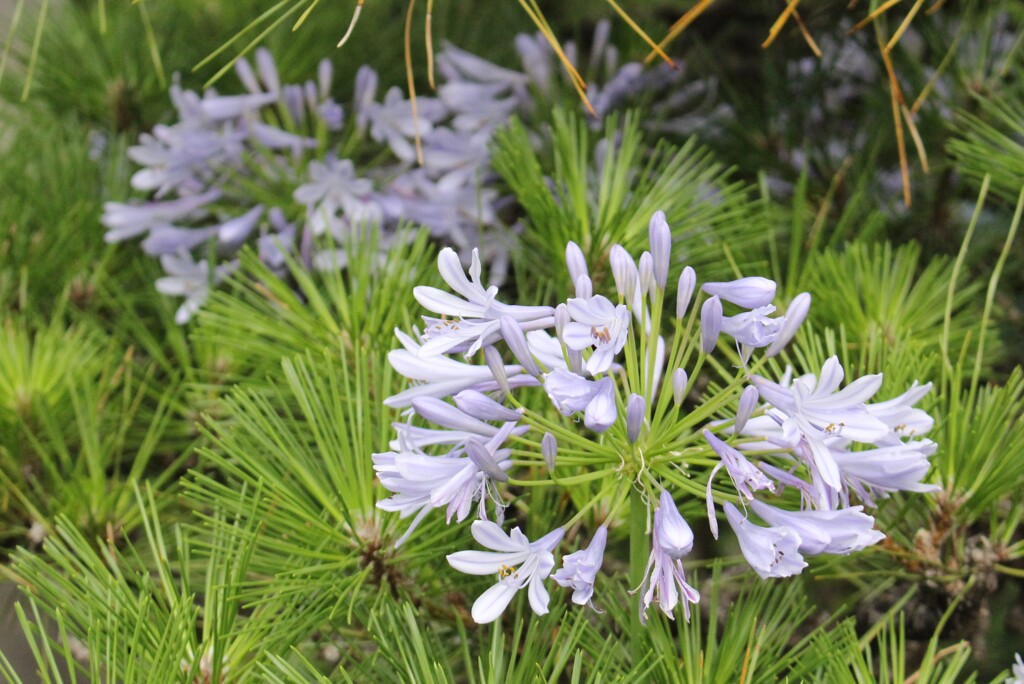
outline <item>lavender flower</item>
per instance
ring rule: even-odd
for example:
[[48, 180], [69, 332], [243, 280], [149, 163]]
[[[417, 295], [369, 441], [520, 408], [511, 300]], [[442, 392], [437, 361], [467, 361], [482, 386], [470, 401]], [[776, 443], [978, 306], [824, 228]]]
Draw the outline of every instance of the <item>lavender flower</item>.
[[592, 376], [604, 372], [610, 367], [614, 356], [624, 347], [629, 326], [629, 314], [625, 305], [614, 306], [608, 299], [600, 295], [585, 299], [568, 299], [568, 305], [572, 320], [565, 328], [564, 341], [569, 348], [579, 351], [594, 347], [594, 351], [586, 362], [587, 370]]
[[857, 506], [835, 510], [821, 510], [787, 511], [755, 500], [750, 503], [754, 512], [769, 524], [792, 529], [797, 533], [800, 539], [799, 551], [804, 554], [813, 555], [824, 553], [845, 555], [863, 549], [884, 539], [885, 535], [873, 529], [874, 519], [863, 513], [863, 506]]
[[578, 605], [592, 605], [591, 601], [593, 594], [596, 577], [602, 565], [607, 538], [607, 527], [602, 525], [595, 534], [588, 547], [567, 555], [563, 557], [562, 566], [554, 575], [554, 579], [560, 586], [573, 589], [572, 601]]
[[610, 378], [605, 378], [595, 381], [591, 381], [564, 369], [557, 369], [544, 376], [544, 388], [555, 407], [566, 417], [581, 411], [585, 412], [584, 423], [588, 428], [600, 432], [608, 429], [617, 419], [617, 410], [614, 398], [614, 381]]
[[481, 625], [492, 622], [502, 614], [518, 591], [529, 584], [528, 594], [531, 607], [536, 614], [541, 615], [548, 613], [549, 596], [543, 582], [551, 573], [555, 564], [553, 553], [563, 535], [563, 530], [558, 529], [531, 543], [517, 526], [507, 535], [493, 521], [474, 521], [471, 529], [474, 538], [480, 544], [492, 551], [462, 551], [448, 555], [447, 560], [452, 567], [461, 572], [474, 575], [498, 574], [498, 582], [484, 593], [474, 602], [471, 612], [474, 621]]
[[743, 516], [732, 504], [727, 502], [724, 506], [726, 517], [736, 534], [744, 557], [762, 579], [773, 577], [787, 577], [798, 574], [807, 566], [799, 550], [802, 540], [797, 532], [791, 528], [775, 526], [766, 528], [755, 525]]
[[646, 622], [647, 610], [655, 600], [667, 617], [674, 619], [673, 612], [682, 594], [685, 619], [690, 620], [690, 603], [698, 604], [700, 597], [698, 591], [687, 583], [681, 559], [691, 551], [693, 543], [693, 533], [678, 511], [669, 492], [663, 491], [660, 497], [660, 507], [655, 511], [652, 541], [652, 549], [641, 586], [637, 591], [642, 592], [641, 607], [641, 621]]

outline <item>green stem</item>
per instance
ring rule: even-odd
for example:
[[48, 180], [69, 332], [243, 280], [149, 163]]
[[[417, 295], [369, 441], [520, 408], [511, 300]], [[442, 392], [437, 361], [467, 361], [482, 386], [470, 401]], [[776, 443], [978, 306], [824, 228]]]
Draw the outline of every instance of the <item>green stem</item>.
[[[630, 490], [630, 582], [631, 588], [636, 589], [641, 585], [649, 551], [647, 533], [647, 506], [643, 499], [643, 492], [635, 486]], [[638, 609], [630, 608], [631, 622], [631, 654], [634, 667], [638, 664], [644, 655], [644, 628], [640, 621], [640, 614]]]

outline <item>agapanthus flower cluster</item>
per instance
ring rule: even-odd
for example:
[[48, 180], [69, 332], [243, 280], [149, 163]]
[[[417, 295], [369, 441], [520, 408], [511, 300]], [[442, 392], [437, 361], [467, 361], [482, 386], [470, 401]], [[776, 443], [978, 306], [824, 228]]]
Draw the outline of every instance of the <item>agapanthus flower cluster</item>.
[[[543, 37], [523, 34], [515, 40], [524, 71], [508, 70], [448, 44], [437, 56], [438, 87], [435, 95], [417, 97], [415, 110], [405, 91], [395, 85], [383, 91], [377, 73], [365, 65], [356, 74], [353, 101], [345, 107], [331, 97], [332, 65], [322, 60], [315, 81], [284, 85], [268, 50], [256, 50], [254, 64], [240, 58], [235, 71], [246, 93], [224, 96], [211, 89], [201, 95], [174, 85], [170, 95], [178, 120], [143, 134], [128, 156], [142, 167], [132, 176], [132, 188], [148, 197], [143, 202], [107, 202], [102, 218], [108, 243], [141, 237], [143, 251], [159, 259], [168, 275], [155, 285], [164, 294], [185, 297], [176, 317], [183, 324], [201, 307], [211, 288], [237, 267], [240, 248], [250, 244], [269, 268], [283, 274], [289, 254], [308, 267], [339, 268], [347, 263], [344, 245], [366, 225], [382, 231], [384, 248], [401, 223], [426, 226], [434, 237], [466, 254], [477, 245], [496, 280], [501, 280], [514, 235], [498, 217], [504, 199], [491, 166], [490, 147], [495, 132], [516, 115], [526, 120], [541, 119], [566, 88], [560, 66]], [[684, 73], [662, 67], [645, 71], [636, 62], [620, 65], [616, 49], [607, 43], [608, 24], [600, 24], [586, 71], [607, 76], [590, 84], [599, 126], [602, 115], [679, 83]], [[684, 97], [658, 98], [652, 120], [675, 129], [696, 129], [702, 121], [683, 122], [677, 111], [705, 107], [707, 85]], [[565, 46], [575, 60], [575, 45]]]
[[[609, 537], [629, 511], [630, 521], [647, 520], [642, 530], [631, 529], [630, 544], [643, 544], [649, 559], [636, 592], [644, 620], [654, 604], [671, 618], [680, 606], [687, 620], [700, 595], [683, 568], [696, 536], [681, 511], [707, 511], [710, 531], [717, 538], [719, 508], [735, 533], [747, 562], [762, 578], [798, 575], [812, 555], [854, 553], [885, 538], [866, 510], [894, 490], [930, 491], [923, 482], [935, 444], [923, 438], [933, 420], [915, 405], [931, 387], [916, 385], [892, 400], [869, 403], [882, 385], [881, 375], [860, 377], [843, 387], [844, 373], [836, 357], [826, 361], [819, 376], [767, 378], [764, 370], [795, 336], [808, 313], [811, 296], [796, 295], [781, 312], [775, 308], [776, 282], [758, 275], [699, 285], [693, 268], [674, 269], [671, 231], [660, 211], [649, 221], [650, 249], [636, 258], [617, 245], [607, 255], [615, 289], [599, 294], [581, 250], [572, 242], [566, 246], [569, 297], [554, 306], [505, 303], [495, 286], [486, 286], [480, 257], [474, 250], [467, 273], [454, 249], [442, 249], [437, 264], [448, 289], [415, 287], [415, 298], [428, 312], [422, 329], [397, 333], [403, 347], [389, 353], [390, 364], [413, 384], [384, 403], [402, 411], [389, 451], [372, 455], [380, 483], [391, 494], [377, 505], [411, 520], [397, 544], [405, 543], [429, 512], [442, 507], [448, 523], [461, 522], [475, 512], [472, 535], [488, 551], [466, 550], [448, 555], [450, 565], [461, 572], [496, 576], [496, 584], [477, 599], [471, 612], [478, 623], [496, 620], [520, 588], [528, 587], [531, 608], [539, 614], [548, 611], [547, 577], [572, 591], [572, 601], [583, 606], [600, 602], [595, 589]], [[529, 480], [530, 487], [571, 487], [584, 481], [595, 495], [562, 525], [533, 542], [518, 528], [503, 532], [504, 513], [513, 496], [506, 487]], [[711, 356], [720, 373], [736, 372], [721, 388], [698, 395], [697, 381]], [[584, 538], [587, 522], [597, 525], [589, 540], [554, 562], [563, 538]], [[516, 519], [530, 511], [528, 494], [519, 495]]]

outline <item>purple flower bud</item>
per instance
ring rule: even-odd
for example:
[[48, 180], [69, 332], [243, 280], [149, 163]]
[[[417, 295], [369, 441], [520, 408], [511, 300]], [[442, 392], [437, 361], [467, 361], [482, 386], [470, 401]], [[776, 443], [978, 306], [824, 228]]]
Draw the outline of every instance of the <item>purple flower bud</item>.
[[645, 296], [652, 291], [655, 285], [654, 264], [653, 258], [649, 251], [642, 252], [639, 262], [639, 275], [641, 291]]
[[566, 247], [566, 261], [571, 281], [575, 285], [581, 276], [588, 276], [588, 268], [582, 250], [575, 242], [569, 241]]
[[452, 430], [471, 432], [484, 435], [493, 435], [499, 430], [495, 427], [468, 415], [456, 407], [442, 400], [433, 397], [426, 396], [414, 398], [410, 403], [416, 413], [427, 421]]
[[486, 446], [474, 439], [471, 439], [466, 442], [465, 449], [467, 455], [472, 462], [485, 474], [493, 480], [500, 482], [507, 482], [509, 478], [505, 472], [499, 465], [494, 456]]
[[256, 226], [263, 214], [263, 205], [257, 205], [245, 213], [228, 220], [218, 227], [218, 240], [221, 244], [236, 245], [244, 241]]
[[722, 306], [718, 296], [713, 296], [702, 304], [701, 317], [701, 328], [702, 350], [706, 353], [710, 353], [715, 349], [721, 328], [722, 320]]
[[676, 317], [681, 320], [686, 313], [696, 286], [696, 274], [692, 267], [687, 266], [683, 270], [679, 278], [677, 290], [676, 311]]
[[541, 450], [548, 472], [553, 473], [555, 469], [557, 452], [558, 447], [556, 438], [550, 433], [545, 433], [541, 443]]
[[717, 296], [729, 302], [745, 308], [752, 309], [768, 305], [774, 298], [776, 290], [776, 283], [769, 279], [756, 276], [725, 282], [710, 282], [703, 285], [702, 290], [708, 294]]
[[741, 433], [743, 429], [756, 407], [759, 396], [756, 386], [747, 386], [742, 392], [735, 421], [734, 430], [737, 434]]
[[236, 73], [245, 88], [254, 94], [261, 94], [263, 91], [259, 84], [254, 71], [246, 58], [241, 58], [236, 61], [235, 66]]
[[566, 326], [571, 320], [571, 315], [566, 304], [562, 303], [555, 308], [554, 317], [554, 322], [556, 334], [556, 337], [564, 344], [563, 334]]
[[330, 59], [322, 59], [318, 65], [318, 86], [320, 99], [325, 101], [330, 95], [330, 91], [333, 75], [333, 68]]
[[639, 437], [643, 424], [645, 415], [646, 405], [645, 398], [635, 393], [630, 395], [627, 402], [626, 413], [627, 437], [631, 443], [635, 443]]
[[255, 54], [255, 60], [260, 77], [270, 93], [278, 93], [281, 88], [278, 73], [272, 56], [269, 50], [265, 48], [258, 48]]
[[654, 275], [658, 287], [662, 289], [666, 288], [671, 255], [671, 232], [667, 223], [664, 212], [658, 211], [652, 216], [649, 226], [650, 251], [653, 257]]
[[539, 377], [541, 373], [529, 349], [525, 335], [518, 322], [508, 316], [502, 316], [500, 320], [500, 327], [501, 333], [513, 354], [526, 372], [535, 377]]
[[685, 397], [684, 393], [688, 382], [688, 374], [684, 369], [678, 368], [673, 372], [672, 379], [673, 398], [676, 405], [681, 406]]
[[792, 339], [807, 316], [811, 302], [811, 297], [809, 293], [801, 293], [794, 298], [788, 309], [781, 327], [772, 343], [765, 352], [769, 358], [778, 354]]
[[591, 279], [586, 274], [582, 274], [575, 280], [575, 292], [577, 298], [586, 299], [590, 299], [593, 295], [593, 289]]
[[658, 545], [671, 559], [678, 559], [686, 555], [691, 551], [694, 540], [693, 532], [679, 512], [671, 495], [667, 490], [663, 490], [659, 499], [660, 508], [655, 512], [655, 525], [658, 530]]
[[486, 363], [500, 389], [506, 394], [510, 393], [510, 387], [507, 376], [505, 365], [498, 350], [493, 345], [488, 345], [483, 348]]
[[611, 248], [609, 257], [617, 291], [622, 297], [627, 305], [632, 306], [639, 278], [636, 266], [631, 256], [621, 245], [616, 244]]
[[456, 394], [453, 398], [458, 408], [469, 415], [484, 421], [494, 421], [511, 422], [518, 421], [522, 415], [517, 411], [506, 407], [482, 393], [471, 389], [467, 389]]

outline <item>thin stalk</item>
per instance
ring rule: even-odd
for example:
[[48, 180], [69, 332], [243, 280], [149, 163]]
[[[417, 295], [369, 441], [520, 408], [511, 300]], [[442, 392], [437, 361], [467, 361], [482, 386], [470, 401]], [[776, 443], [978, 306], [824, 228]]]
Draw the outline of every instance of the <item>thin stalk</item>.
[[[641, 490], [634, 485], [630, 492], [630, 584], [634, 589], [639, 588], [643, 580], [643, 575], [648, 554], [647, 525], [647, 507]], [[644, 651], [643, 635], [644, 631], [639, 611], [630, 609], [631, 631], [630, 635], [632, 660], [634, 667], [641, 661]]]

